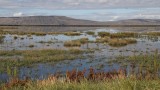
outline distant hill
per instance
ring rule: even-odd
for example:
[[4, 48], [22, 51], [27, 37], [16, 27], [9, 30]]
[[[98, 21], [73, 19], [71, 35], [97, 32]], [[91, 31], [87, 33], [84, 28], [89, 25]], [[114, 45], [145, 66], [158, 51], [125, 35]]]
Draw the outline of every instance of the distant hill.
[[160, 25], [160, 19], [155, 20], [153, 19], [134, 19], [126, 20], [114, 21], [104, 22], [92, 21], [88, 20], [74, 19], [69, 17], [61, 16], [30, 16], [26, 17], [0, 17], [0, 25]]
[[92, 25], [101, 24], [100, 22], [85, 20], [75, 19], [63, 16], [30, 16], [28, 17], [0, 17], [0, 25]]
[[131, 19], [127, 20], [122, 20], [116, 21], [108, 22], [105, 24], [114, 25], [160, 25], [160, 19]]

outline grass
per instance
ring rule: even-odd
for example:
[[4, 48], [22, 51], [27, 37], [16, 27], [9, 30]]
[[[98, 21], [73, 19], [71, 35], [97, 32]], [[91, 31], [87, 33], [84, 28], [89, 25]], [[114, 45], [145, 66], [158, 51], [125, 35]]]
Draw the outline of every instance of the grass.
[[137, 40], [135, 39], [130, 39], [124, 38], [126, 39], [118, 38], [111, 38], [107, 36], [99, 38], [96, 39], [96, 43], [107, 43], [111, 46], [117, 47], [121, 46], [125, 46], [129, 44], [133, 44], [137, 43]]
[[95, 32], [89, 31], [87, 32], [86, 33], [86, 34], [91, 35], [95, 35]]
[[126, 46], [127, 45], [127, 41], [122, 39], [110, 39], [108, 43], [110, 46], [116, 46], [114, 47], [121, 46]]
[[141, 34], [152, 36], [160, 36], [160, 32], [149, 32], [145, 33], [143, 33]]
[[117, 47], [121, 46], [125, 46], [129, 44], [133, 44], [138, 42], [137, 41], [136, 39], [129, 39], [132, 37], [136, 37], [139, 35], [137, 33], [131, 32], [127, 32], [113, 33], [104, 32], [100, 32], [97, 34], [101, 37], [99, 38], [97, 38], [96, 41], [98, 43], [107, 43], [111, 46]]
[[135, 39], [124, 39], [126, 40], [128, 44], [133, 44], [137, 43], [137, 40]]
[[3, 41], [5, 37], [6, 36], [2, 36], [1, 34], [0, 39], [0, 43], [3, 43]]
[[148, 77], [153, 78], [158, 78], [159, 76], [158, 71], [160, 67], [160, 53], [159, 55], [157, 49], [154, 53], [150, 54], [142, 54], [136, 55], [134, 54], [133, 56], [129, 56], [123, 57], [125, 56], [120, 56], [116, 58], [114, 59], [116, 60], [110, 60], [109, 63], [115, 63], [120, 62], [119, 64], [123, 66], [124, 62], [126, 65], [131, 65], [132, 69], [133, 68], [137, 67], [137, 70], [140, 71], [137, 75], [142, 74], [146, 76], [147, 76], [148, 73]]
[[79, 32], [65, 32], [64, 35], [69, 36], [78, 36], [82, 34]]
[[[107, 72], [94, 72], [96, 71], [92, 68], [89, 69], [89, 73], [88, 71], [87, 73], [85, 68], [83, 71], [78, 71], [75, 69], [74, 69], [71, 71], [67, 71], [65, 77], [63, 78], [58, 78], [58, 77], [55, 73], [55, 76], [50, 76], [46, 79], [42, 80], [38, 80], [34, 81], [29, 79], [22, 80], [16, 79], [14, 79], [5, 84], [2, 84], [1, 87], [2, 89], [9, 90], [56, 90], [159, 90], [160, 88], [160, 81], [159, 76], [155, 75], [157, 74], [159, 65], [160, 57], [157, 50], [156, 50], [154, 54], [135, 55], [133, 56], [123, 57], [116, 58], [116, 62], [120, 60], [126, 62], [130, 62], [130, 64], [128, 64], [131, 68], [131, 72], [135, 69], [135, 71], [137, 72], [135, 73], [130, 73], [129, 75], [126, 74], [127, 70], [126, 72], [127, 69], [122, 69], [115, 71], [115, 70]], [[8, 56], [12, 56], [14, 54], [18, 55], [21, 53], [19, 52], [15, 52], [17, 53], [12, 53]], [[146, 65], [147, 63], [146, 69], [144, 69], [143, 65]], [[137, 69], [134, 67], [138, 65], [139, 65], [138, 69]], [[2, 53], [2, 55], [7, 55], [3, 53]], [[79, 50], [78, 53], [76, 54], [79, 54]], [[73, 52], [74, 54], [76, 53], [74, 52]]]
[[0, 51], [0, 62], [1, 60], [0, 67], [0, 71], [2, 72], [6, 71], [7, 67], [11, 67], [9, 68], [15, 67], [26, 66], [30, 65], [28, 66], [38, 63], [43, 63], [54, 62], [64, 60], [72, 60], [77, 58], [81, 58], [82, 56], [81, 54], [85, 53], [87, 51], [82, 51], [77, 49], [63, 50], [58, 50], [54, 49], [56, 50], [34, 50], [18, 51]]
[[18, 35], [27, 35], [29, 37], [33, 35], [40, 36], [44, 36], [48, 34], [48, 35], [61, 34], [65, 34], [67, 32], [34, 32], [30, 31], [30, 32], [16, 31], [0, 30], [0, 34], [5, 35], [5, 34]]
[[14, 40], [18, 39], [18, 37], [16, 36], [14, 36]]
[[66, 41], [65, 43], [64, 41], [64, 46], [69, 47], [80, 47], [81, 46], [81, 42], [79, 41]]
[[103, 72], [99, 73], [95, 73], [93, 69], [90, 68], [90, 73], [89, 71], [87, 79], [84, 75], [85, 70], [81, 71], [76, 71], [75, 69], [70, 72], [66, 72], [66, 78], [61, 79], [56, 77], [57, 76], [50, 76], [46, 79], [42, 80], [38, 80], [34, 81], [28, 79], [22, 80], [16, 79], [16, 78], [7, 83], [2, 85], [2, 89], [9, 90], [159, 90], [160, 88], [160, 79], [154, 79], [150, 80], [146, 79], [141, 80], [141, 79], [132, 78], [131, 76], [127, 77], [123, 75], [125, 74], [121, 71], [115, 72], [106, 72], [108, 73]]
[[32, 44], [28, 46], [28, 47], [32, 48], [36, 46]]
[[46, 85], [40, 84], [36, 85], [35, 83], [30, 83], [29, 82], [28, 87], [21, 87], [9, 88], [9, 90], [158, 90], [160, 89], [159, 84], [160, 84], [160, 80], [148, 81], [150, 80], [137, 80], [127, 79], [124, 79], [120, 80], [114, 80], [110, 81], [98, 82], [84, 81], [80, 83], [73, 83], [57, 82], [46, 82]]
[[109, 39], [108, 44], [111, 46], [117, 47], [120, 46], [125, 46], [129, 44], [133, 44], [138, 42], [134, 39], [120, 39], [114, 38], [116, 39]]
[[81, 45], [89, 42], [88, 39], [89, 38], [81, 38], [81, 39], [69, 41], [64, 42], [64, 46], [69, 47], [80, 47]]
[[109, 36], [110, 36], [110, 33], [108, 32], [98, 32], [98, 36], [102, 37]]
[[124, 32], [114, 33], [104, 32], [100, 32], [99, 31], [98, 36], [102, 37], [106, 37], [107, 36], [111, 38], [123, 38], [136, 37], [138, 36], [138, 33], [132, 32]]
[[108, 43], [108, 42], [110, 38], [106, 36], [105, 37], [101, 38], [103, 37], [99, 38], [97, 38], [96, 41], [98, 43]]
[[49, 44], [54, 43], [56, 42], [50, 41], [40, 41], [37, 43], [48, 43]]
[[130, 32], [119, 32], [121, 33], [116, 33], [110, 34], [110, 38], [124, 38], [135, 37], [139, 34], [138, 33]]

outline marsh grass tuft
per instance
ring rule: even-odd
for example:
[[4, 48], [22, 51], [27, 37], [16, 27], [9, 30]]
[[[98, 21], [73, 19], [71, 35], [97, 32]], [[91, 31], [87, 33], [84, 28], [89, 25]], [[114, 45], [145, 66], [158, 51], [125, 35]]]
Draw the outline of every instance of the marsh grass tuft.
[[116, 47], [121, 46], [125, 46], [129, 44], [133, 44], [138, 42], [134, 39], [120, 39], [114, 38], [116, 39], [109, 39], [108, 44], [111, 46], [115, 46]]
[[123, 38], [136, 37], [138, 36], [138, 33], [132, 32], [119, 32], [121, 33], [116, 33], [110, 34], [110, 38]]
[[89, 42], [89, 39], [87, 38], [81, 38], [81, 39], [69, 41], [64, 42], [64, 46], [69, 47], [80, 47], [81, 45]]
[[64, 46], [69, 47], [77, 47], [75, 46], [80, 47], [81, 46], [81, 42], [79, 41], [66, 41], [65, 43], [64, 41]]
[[0, 43], [3, 43], [3, 41], [5, 37], [5, 36], [0, 35]]
[[82, 34], [79, 32], [65, 32], [64, 35], [69, 36], [78, 36]]
[[87, 32], [86, 33], [86, 34], [91, 35], [95, 35], [95, 32], [89, 31]]
[[98, 36], [102, 37], [109, 36], [110, 36], [110, 33], [108, 32], [98, 32]]

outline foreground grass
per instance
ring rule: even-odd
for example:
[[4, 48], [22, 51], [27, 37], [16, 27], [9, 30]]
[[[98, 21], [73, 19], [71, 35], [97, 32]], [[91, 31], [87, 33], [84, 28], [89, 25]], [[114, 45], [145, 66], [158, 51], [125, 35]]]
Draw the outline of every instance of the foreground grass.
[[[2, 84], [0, 89], [9, 90], [55, 90], [159, 90], [160, 88], [160, 80], [158, 72], [159, 62], [159, 56], [158, 51], [155, 51], [155, 53], [150, 55], [151, 54], [141, 55], [137, 55], [125, 57], [121, 56], [123, 57], [116, 58], [116, 62], [121, 61], [125, 61], [122, 63], [129, 62], [127, 63], [132, 63], [130, 67], [132, 67], [129, 75], [126, 75], [126, 70], [123, 71], [123, 70], [107, 72], [94, 72], [94, 69], [90, 68], [90, 70], [86, 77], [85, 76], [85, 68], [84, 71], [77, 71], [76, 69], [72, 71], [67, 71], [66, 73], [66, 77], [62, 78], [58, 78], [54, 76], [51, 76], [47, 78], [48, 79], [34, 81], [30, 80], [22, 80], [14, 79], [10, 81], [10, 82], [6, 84]], [[136, 65], [140, 65], [140, 67], [138, 68], [138, 72], [135, 68]], [[144, 64], [148, 66], [146, 68], [142, 68]], [[75, 53], [79, 54], [80, 52], [75, 51], [71, 53]], [[6, 55], [12, 56], [13, 53], [9, 54]], [[136, 73], [132, 72], [133, 69]], [[18, 53], [19, 52], [15, 53], [18, 54]], [[4, 55], [6, 54], [1, 54]], [[158, 77], [157, 75], [158, 73]]]
[[7, 66], [8, 67], [12, 68], [13, 67], [25, 66], [34, 64], [39, 63], [43, 63], [54, 62], [64, 60], [72, 60], [78, 58], [82, 58], [83, 56], [82, 54], [88, 51], [83, 51], [76, 49], [71, 49], [69, 50], [35, 50], [19, 51], [0, 51], [0, 62], [1, 60], [0, 66], [0, 70], [1, 72], [6, 71]]
[[128, 78], [124, 79], [119, 79], [104, 81], [98, 82], [94, 82], [85, 80], [79, 83], [75, 82], [70, 83], [70, 82], [61, 81], [51, 80], [43, 80], [41, 83], [40, 81], [36, 82], [30, 82], [24, 87], [20, 86], [9, 88], [5, 88], [3, 89], [10, 90], [159, 90], [160, 88], [160, 80], [135, 80], [133, 79]]

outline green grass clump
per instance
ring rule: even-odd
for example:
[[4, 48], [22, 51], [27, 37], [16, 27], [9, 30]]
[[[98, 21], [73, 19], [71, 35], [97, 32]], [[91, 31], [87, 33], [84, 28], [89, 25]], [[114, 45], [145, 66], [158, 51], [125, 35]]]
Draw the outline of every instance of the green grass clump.
[[160, 32], [146, 32], [148, 33], [143, 33], [144, 35], [155, 36], [160, 36]]
[[95, 35], [95, 32], [89, 31], [87, 32], [86, 33], [86, 34], [91, 35]]
[[133, 44], [138, 42], [134, 39], [119, 39], [115, 38], [113, 39], [109, 39], [108, 42], [109, 45], [112, 46], [116, 47], [121, 46], [125, 46], [129, 44]]
[[109, 36], [110, 36], [110, 33], [108, 32], [98, 32], [98, 36], [102, 37]]
[[137, 43], [137, 40], [135, 39], [124, 39], [126, 40], [128, 44], [132, 44]]
[[108, 42], [110, 38], [106, 36], [107, 37], [97, 38], [96, 41], [98, 43], [108, 43]]
[[0, 43], [3, 43], [3, 41], [5, 37], [6, 36], [2, 36], [1, 34], [0, 39]]
[[14, 36], [14, 40], [18, 39], [18, 37], [16, 36]]
[[64, 35], [69, 36], [78, 36], [82, 34], [79, 32], [65, 32]]
[[64, 42], [64, 46], [69, 47], [80, 47], [81, 45], [89, 42], [88, 40], [90, 39], [86, 38], [81, 38], [81, 39], [69, 41]]
[[35, 45], [32, 44], [27, 47], [33, 48]]
[[108, 43], [110, 46], [116, 46], [114, 47], [122, 46], [126, 46], [128, 44], [126, 40], [122, 39], [110, 39]]
[[73, 47], [77, 46], [77, 47], [81, 46], [81, 42], [79, 41], [66, 41], [65, 43], [64, 41], [64, 46], [69, 47]]
[[139, 34], [132, 32], [119, 32], [121, 33], [116, 33], [110, 34], [110, 38], [126, 38], [131, 37], [135, 37]]
[[40, 41], [37, 43], [48, 43], [49, 44], [54, 43], [56, 42], [50, 41]]
[[82, 45], [83, 44], [88, 43], [89, 39], [87, 38], [82, 38], [80, 39], [75, 41], [80, 41]]

